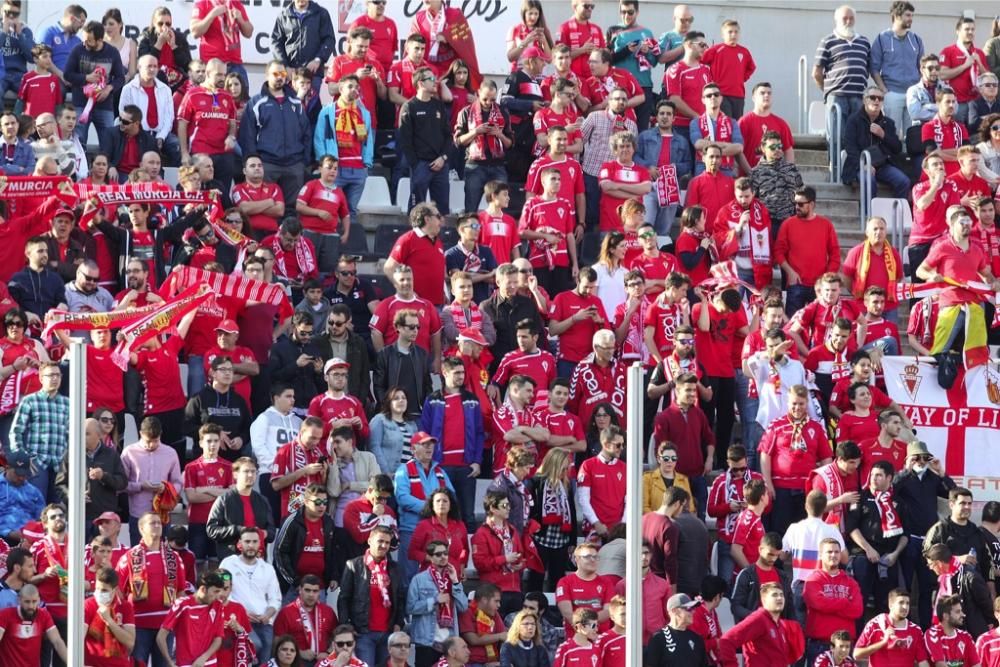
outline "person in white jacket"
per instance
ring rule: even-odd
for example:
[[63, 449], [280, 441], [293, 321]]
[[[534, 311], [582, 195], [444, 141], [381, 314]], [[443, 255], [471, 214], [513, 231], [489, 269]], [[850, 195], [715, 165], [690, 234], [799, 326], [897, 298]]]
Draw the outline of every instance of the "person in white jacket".
[[240, 537], [240, 553], [228, 556], [220, 564], [221, 570], [230, 574], [232, 581], [232, 590], [230, 599], [244, 606], [251, 624], [250, 636], [258, 655], [270, 655], [273, 638], [273, 621], [281, 607], [282, 596], [276, 573], [272, 565], [260, 557], [261, 548], [260, 533], [256, 528], [243, 528]]
[[[123, 112], [127, 105], [136, 105], [142, 112], [142, 129], [154, 133], [159, 148], [165, 158], [166, 166], [180, 166], [180, 145], [177, 137], [172, 133], [175, 117], [173, 95], [169, 86], [157, 78], [159, 66], [156, 56], [147, 54], [139, 58], [137, 75], [123, 86], [119, 104], [119, 113]], [[155, 106], [154, 113], [150, 112], [151, 93]]]
[[259, 468], [258, 484], [260, 492], [270, 503], [276, 525], [281, 525], [280, 506], [280, 494], [272, 489], [270, 482], [274, 468], [274, 460], [278, 449], [283, 445], [296, 440], [303, 419], [291, 412], [295, 402], [295, 390], [285, 383], [275, 383], [271, 388], [272, 406], [259, 415], [251, 424], [250, 431], [251, 446]]

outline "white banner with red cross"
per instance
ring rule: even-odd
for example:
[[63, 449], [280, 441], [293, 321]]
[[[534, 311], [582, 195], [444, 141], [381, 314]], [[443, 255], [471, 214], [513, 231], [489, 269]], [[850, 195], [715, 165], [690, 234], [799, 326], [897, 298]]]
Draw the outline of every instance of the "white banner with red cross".
[[940, 459], [946, 472], [958, 485], [972, 490], [977, 504], [990, 500], [1000, 500], [1000, 368], [994, 359], [985, 365], [975, 367], [967, 372], [961, 369], [951, 389], [943, 390], [938, 383], [936, 364], [909, 357], [883, 357], [883, 366], [888, 395], [904, 410], [916, 429], [917, 438], [926, 443], [929, 451]]

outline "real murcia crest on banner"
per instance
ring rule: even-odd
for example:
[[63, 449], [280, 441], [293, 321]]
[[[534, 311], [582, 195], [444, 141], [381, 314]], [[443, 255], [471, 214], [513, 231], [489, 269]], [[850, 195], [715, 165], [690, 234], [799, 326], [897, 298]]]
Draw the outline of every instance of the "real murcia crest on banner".
[[922, 379], [919, 370], [919, 366], [915, 363], [904, 366], [903, 372], [899, 376], [903, 387], [911, 399], [915, 401]]
[[1000, 364], [995, 369], [994, 364], [995, 362], [991, 360], [986, 364], [985, 371], [987, 386], [987, 396], [991, 403], [995, 405], [1000, 405], [1000, 371]]

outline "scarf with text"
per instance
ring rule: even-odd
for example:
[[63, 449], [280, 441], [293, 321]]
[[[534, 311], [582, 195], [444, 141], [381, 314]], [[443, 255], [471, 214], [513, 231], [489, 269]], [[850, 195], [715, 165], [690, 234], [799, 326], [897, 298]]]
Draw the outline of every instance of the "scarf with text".
[[314, 653], [320, 651], [319, 638], [321, 633], [319, 628], [320, 620], [318, 612], [318, 606], [314, 607], [311, 613], [303, 606], [301, 599], [296, 599], [295, 605], [299, 615], [305, 637], [310, 650]]
[[657, 167], [659, 174], [655, 182], [656, 192], [659, 206], [680, 205], [680, 189], [675, 165], [671, 164], [667, 164]]
[[472, 251], [467, 251], [460, 242], [457, 246], [464, 257], [463, 271], [472, 274], [479, 273], [482, 266], [482, 259], [478, 253], [478, 246]]
[[170, 206], [205, 205], [210, 209], [207, 215], [211, 220], [222, 215], [221, 206], [212, 191], [187, 192], [176, 190], [164, 190], [156, 183], [127, 183], [125, 184], [95, 185], [76, 184], [75, 188], [77, 196], [83, 200], [89, 200], [91, 205], [83, 212], [78, 223], [81, 229], [87, 230], [99, 210], [136, 203], [142, 204], [161, 205], [165, 210]]
[[161, 334], [176, 332], [176, 325], [184, 316], [198, 308], [212, 297], [212, 291], [202, 291], [202, 287], [193, 285], [173, 299], [163, 304], [158, 304], [158, 307], [141, 319], [121, 329], [119, 336], [119, 342], [112, 354], [112, 361], [123, 371], [128, 369], [130, 355], [151, 339]]
[[554, 483], [548, 480], [543, 483], [542, 492], [542, 509], [542, 524], [557, 526], [562, 533], [570, 533], [572, 529], [571, 519], [572, 519], [568, 490], [565, 485], [559, 482]]
[[294, 311], [283, 288], [279, 285], [256, 280], [241, 275], [227, 274], [203, 270], [188, 266], [182, 266], [172, 272], [158, 292], [163, 299], [169, 299], [174, 295], [194, 285], [206, 284], [213, 294], [227, 297], [246, 303], [264, 303], [278, 308], [278, 321], [283, 322], [292, 315]]
[[[712, 142], [732, 143], [733, 135], [733, 121], [725, 114], [721, 112], [713, 125], [707, 113], [700, 115], [697, 120], [702, 138], [706, 139]], [[720, 169], [732, 169], [735, 165], [734, 156], [722, 156], [720, 163]], [[700, 161], [702, 157], [699, 150], [697, 158]]]
[[[860, 264], [855, 278], [852, 291], [855, 297], [861, 299], [866, 287], [867, 279], [871, 266], [873, 248], [870, 241], [866, 240], [863, 245]], [[883, 248], [882, 255], [885, 265], [889, 283], [893, 284], [899, 279], [898, 269], [892, 249], [888, 243], [883, 242]]]
[[388, 558], [382, 558], [381, 561], [376, 562], [371, 554], [370, 550], [366, 550], [364, 557], [364, 563], [371, 575], [371, 583], [378, 588], [384, 608], [388, 610], [392, 610], [392, 602], [390, 592], [390, 578], [388, 572]]
[[1000, 268], [1000, 230], [995, 225], [986, 229], [982, 224], [976, 224], [972, 230], [972, 238], [978, 240], [989, 261], [994, 274], [997, 275]]
[[[468, 149], [468, 160], [474, 162], [489, 159], [498, 159], [504, 157], [504, 149], [499, 137], [491, 134], [476, 134]], [[492, 103], [484, 120], [483, 110], [480, 103], [477, 101], [469, 106], [468, 123], [468, 129], [471, 131], [484, 124], [494, 126], [502, 130], [504, 126], [504, 118], [498, 103]]]
[[786, 415], [787, 420], [791, 426], [790, 443], [790, 447], [793, 454], [806, 452], [807, 444], [803, 435], [804, 428], [808, 421], [808, 416], [798, 420], [793, 419], [790, 415]]
[[737, 256], [751, 260], [755, 287], [761, 289], [772, 281], [772, 259], [770, 241], [770, 226], [764, 215], [766, 210], [761, 202], [755, 199], [751, 203], [749, 211], [750, 217], [748, 226], [739, 239], [735, 239], [735, 230], [745, 210], [738, 202], [734, 201], [721, 210], [720, 214], [723, 216], [728, 228], [726, 236], [727, 245], [735, 241], [738, 245]]
[[[952, 556], [947, 568], [945, 572], [937, 576], [938, 589], [937, 594], [937, 600], [953, 594], [953, 588], [952, 577], [961, 571], [962, 564], [956, 556]], [[936, 614], [936, 607], [932, 616], [932, 622], [936, 624], [939, 620]]]
[[[639, 72], [648, 71], [655, 67], [658, 62], [658, 57], [661, 53], [661, 49], [658, 41], [653, 38], [647, 38], [640, 41], [639, 48], [634, 53], [638, 66]], [[645, 54], [640, 50], [644, 45], [648, 50]]]
[[[147, 554], [149, 550], [143, 541], [133, 548], [128, 553], [131, 576], [130, 583], [131, 593], [134, 601], [143, 601], [149, 598], [149, 581], [147, 571]], [[165, 541], [160, 542], [160, 553], [164, 569], [164, 577], [167, 581], [163, 587], [162, 603], [164, 608], [170, 607], [175, 600], [178, 581], [178, 555], [166, 545]]]
[[[508, 556], [514, 552], [513, 530], [510, 522], [504, 521], [499, 525], [492, 521], [488, 520], [484, 523], [490, 530], [501, 542], [504, 556]], [[504, 563], [504, 570], [510, 572], [512, 569], [510, 563]]]
[[436, 15], [432, 15], [430, 11], [425, 11], [425, 15], [429, 31], [428, 41], [432, 44], [427, 55], [428, 59], [432, 61], [437, 60], [441, 44], [437, 37], [445, 30], [446, 18], [446, 7], [442, 4]]
[[[0, 387], [0, 415], [5, 415], [13, 413], [20, 403], [28, 388], [29, 383], [36, 381], [38, 370], [29, 366], [23, 370], [14, 372], [4, 379]], [[0, 342], [0, 355], [5, 355], [7, 351], [15, 347], [21, 347], [3, 338]], [[37, 360], [37, 355], [32, 344], [31, 349], [25, 349], [26, 354]]]
[[962, 42], [958, 42], [957, 45], [958, 49], [965, 55], [967, 60], [972, 60], [972, 66], [968, 68], [968, 74], [971, 80], [972, 89], [976, 89], [979, 85], [978, 81], [979, 73], [980, 75], [978, 60], [976, 60], [974, 52], [975, 48], [974, 43], [971, 50]]
[[121, 311], [99, 312], [73, 312], [62, 310], [51, 310], [46, 317], [46, 323], [41, 335], [43, 340], [47, 340], [50, 334], [56, 330], [84, 330], [88, 331], [108, 329], [116, 329], [126, 327], [136, 322], [156, 310], [161, 304], [153, 304]]
[[[406, 465], [406, 470], [410, 485], [410, 494], [415, 498], [419, 500], [426, 500], [427, 496], [427, 491], [423, 485], [418, 467], [418, 463], [415, 459], [411, 459]], [[438, 483], [438, 488], [446, 488], [447, 484], [444, 472], [439, 466], [434, 466], [433, 471]]]
[[363, 117], [360, 108], [356, 103], [345, 100], [344, 96], [340, 96], [336, 103], [335, 133], [338, 146], [345, 150], [360, 150], [360, 146], [367, 140], [368, 130], [363, 121]]
[[432, 565], [428, 570], [432, 580], [436, 587], [439, 593], [446, 593], [449, 597], [449, 601], [445, 603], [437, 602], [437, 624], [439, 628], [451, 629], [454, 624], [454, 619], [453, 606], [451, 600], [453, 584], [447, 567], [443, 568]]
[[[311, 475], [304, 475], [290, 485], [287, 507], [289, 515], [294, 513], [304, 506], [304, 494], [307, 487], [313, 480]], [[291, 452], [292, 456], [292, 471], [301, 470], [310, 464], [310, 452], [305, 449], [298, 441], [293, 443]]]
[[[87, 637], [101, 643], [101, 656], [105, 658], [117, 658], [126, 656], [125, 648], [117, 639], [99, 613], [95, 613], [93, 618], [87, 628]], [[116, 623], [121, 624], [123, 619], [120, 609], [120, 601], [116, 590], [113, 595], [111, 604], [109, 606], [109, 613]]]
[[[752, 477], [750, 469], [748, 467], [740, 478], [733, 475], [731, 470], [727, 470], [725, 474], [725, 496], [727, 503], [742, 502], [743, 498], [742, 488], [750, 481]], [[730, 512], [726, 515], [725, 524], [725, 530], [726, 534], [732, 536], [735, 532], [739, 512]], [[743, 482], [742, 486], [737, 486], [737, 479]]]
[[302, 275], [307, 275], [315, 271], [317, 267], [314, 254], [310, 251], [305, 235], [300, 235], [295, 242], [294, 248], [290, 251], [285, 251], [281, 244], [279, 235], [275, 234], [267, 246], [275, 256], [275, 268], [279, 276], [294, 279], [298, 276], [288, 276], [285, 257], [288, 252], [293, 252], [300, 271]]
[[[991, 286], [985, 283], [977, 281], [961, 282], [945, 277], [944, 281], [918, 284], [900, 282], [895, 285], [895, 297], [898, 302], [911, 299], [920, 299], [940, 295], [943, 291], [952, 287], [960, 287], [976, 294], [983, 300], [995, 305], [1000, 302], [1000, 294], [993, 292]], [[992, 321], [989, 326], [993, 328], [1000, 327], [1000, 308], [997, 308]], [[926, 308], [927, 312], [930, 313], [930, 308]]]
[[77, 195], [77, 188], [67, 176], [5, 176], [0, 178], [0, 195], [5, 200], [37, 198], [46, 198], [50, 196], [57, 196], [76, 199]]
[[[956, 148], [962, 146], [962, 131], [958, 122], [953, 119], [946, 124], [942, 121], [940, 115], [936, 114], [928, 123], [932, 126], [932, 137], [938, 148]], [[950, 132], [951, 136], [951, 140], [950, 145], [945, 145], [946, 131]]]
[[528, 491], [524, 480], [519, 480], [515, 474], [509, 469], [505, 469], [503, 474], [505, 475], [508, 481], [515, 489], [522, 499], [523, 521], [525, 525], [530, 519], [530, 511], [533, 504], [533, 500], [532, 496]]
[[880, 516], [881, 523], [881, 527], [884, 538], [888, 538], [900, 535], [904, 532], [893, 499], [893, 495], [891, 486], [889, 490], [883, 491], [877, 491], [873, 493], [873, 497]]

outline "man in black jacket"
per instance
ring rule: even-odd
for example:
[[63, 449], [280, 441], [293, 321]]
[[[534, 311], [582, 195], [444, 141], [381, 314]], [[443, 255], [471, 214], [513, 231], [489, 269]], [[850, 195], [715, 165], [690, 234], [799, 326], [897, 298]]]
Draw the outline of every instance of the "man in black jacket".
[[[102, 445], [100, 427], [97, 419], [89, 418], [84, 421], [87, 476], [87, 500], [85, 512], [87, 531], [87, 539], [97, 535], [98, 529], [92, 522], [104, 512], [116, 512], [118, 508], [118, 494], [126, 488], [127, 480], [120, 456], [116, 450]], [[68, 494], [68, 458], [65, 458], [57, 476], [56, 484], [65, 501]]]
[[127, 181], [127, 176], [135, 169], [139, 167], [143, 155], [148, 152], [160, 152], [155, 136], [150, 132], [143, 130], [142, 126], [143, 112], [137, 105], [125, 105], [119, 116], [118, 131], [109, 133], [108, 156], [108, 161], [111, 168], [109, 172], [109, 180], [123, 183]]
[[388, 658], [387, 638], [391, 633], [402, 629], [405, 606], [405, 590], [399, 565], [387, 557], [393, 536], [391, 529], [384, 526], [377, 526], [371, 531], [368, 541], [369, 549], [365, 554], [347, 562], [341, 582], [341, 590], [338, 600], [338, 618], [351, 619], [357, 632], [357, 656], [368, 665], [385, 664]]
[[[945, 544], [935, 544], [925, 551], [927, 566], [939, 579], [947, 574], [950, 582], [950, 593], [961, 598], [962, 609], [965, 613], [964, 629], [975, 639], [987, 631], [993, 619], [993, 606], [989, 590], [985, 581], [973, 565], [953, 562], [953, 552]], [[940, 587], [934, 593], [934, 604], [936, 605], [940, 595]]]
[[432, 390], [432, 385], [430, 376], [431, 362], [427, 351], [415, 343], [420, 324], [417, 310], [404, 309], [396, 312], [393, 323], [398, 335], [397, 339], [393, 344], [385, 346], [377, 353], [373, 381], [376, 404], [381, 405], [391, 387], [400, 387], [407, 396], [407, 414], [415, 419], [419, 417], [425, 400]]
[[955, 487], [948, 492], [948, 503], [950, 515], [934, 524], [926, 533], [923, 544], [925, 557], [934, 544], [944, 544], [948, 546], [952, 554], [963, 562], [975, 567], [985, 580], [989, 578], [992, 565], [984, 537], [977, 525], [970, 520], [972, 510], [973, 498], [971, 491], [961, 487]]
[[232, 388], [234, 372], [233, 361], [229, 356], [222, 355], [214, 358], [211, 363], [212, 382], [189, 400], [185, 410], [185, 431], [187, 436], [197, 439], [197, 433], [201, 426], [207, 423], [218, 424], [223, 430], [220, 456], [225, 459], [231, 461], [250, 454], [251, 450], [249, 431], [252, 420], [250, 409], [245, 400]]
[[412, 210], [417, 204], [425, 201], [429, 189], [431, 198], [442, 215], [447, 215], [449, 211], [448, 159], [446, 154], [452, 145], [449, 115], [443, 103], [436, 96], [438, 81], [433, 71], [427, 67], [419, 67], [412, 74], [416, 95], [400, 107], [397, 143], [411, 173], [411, 190], [407, 211]]
[[492, 319], [496, 333], [496, 342], [490, 349], [494, 359], [490, 368], [491, 374], [495, 372], [500, 362], [507, 353], [517, 348], [516, 333], [519, 323], [526, 319], [535, 323], [535, 331], [543, 331], [543, 325], [537, 307], [531, 298], [518, 294], [518, 270], [512, 263], [504, 263], [497, 267], [496, 272], [497, 289], [489, 299], [479, 306]]
[[324, 485], [310, 483], [303, 495], [303, 506], [287, 517], [279, 529], [274, 548], [274, 561], [283, 594], [297, 586], [302, 576], [312, 574], [322, 579], [324, 588], [335, 585], [343, 570], [343, 561], [338, 550], [332, 547], [336, 544], [335, 526], [332, 518], [326, 511], [328, 503], [328, 493]]
[[[872, 86], [865, 92], [863, 108], [849, 118], [846, 123], [844, 148], [847, 154], [843, 167], [842, 180], [844, 184], [853, 185], [858, 184], [861, 178], [868, 178], [869, 190], [874, 197], [876, 181], [888, 184], [892, 188], [894, 198], [905, 198], [909, 195], [911, 184], [909, 178], [890, 161], [901, 153], [903, 147], [897, 135], [895, 123], [882, 112], [885, 93], [876, 86]], [[868, 151], [871, 158], [874, 173], [860, 174], [860, 158], [863, 151]]]
[[[782, 550], [782, 537], [779, 533], [769, 532], [764, 535], [758, 548], [758, 560], [741, 570], [737, 576], [731, 600], [731, 609], [736, 623], [742, 621], [760, 606], [760, 586], [765, 583], [762, 579], [764, 575], [777, 576], [787, 599], [792, 600], [791, 581], [790, 573], [778, 567], [778, 560]], [[794, 619], [792, 605], [786, 605], [782, 614], [783, 618]]]
[[[232, 468], [234, 487], [228, 490], [215, 500], [210, 511], [206, 526], [208, 537], [215, 542], [219, 561], [236, 553], [236, 545], [243, 527], [253, 527], [264, 533], [261, 549], [266, 549], [266, 543], [274, 540], [276, 530], [270, 505], [265, 497], [253, 489], [257, 477], [258, 469], [256, 462], [251, 457], [241, 457], [234, 462]], [[253, 512], [252, 518], [245, 516], [245, 498], [249, 498], [249, 502]]]
[[338, 357], [348, 362], [348, 393], [361, 401], [369, 415], [373, 410], [371, 391], [371, 365], [368, 354], [368, 346], [363, 338], [351, 328], [352, 314], [351, 308], [342, 302], [332, 306], [327, 316], [326, 332], [315, 335], [311, 341], [319, 350], [324, 365], [330, 358]]
[[289, 384], [295, 391], [295, 405], [294, 412], [301, 417], [305, 417], [308, 406], [313, 397], [325, 389], [326, 384], [321, 373], [324, 362], [320, 350], [312, 341], [314, 327], [311, 314], [299, 312], [293, 315], [291, 321], [291, 333], [280, 336], [271, 349], [268, 365], [268, 376], [272, 382], [283, 382]]

